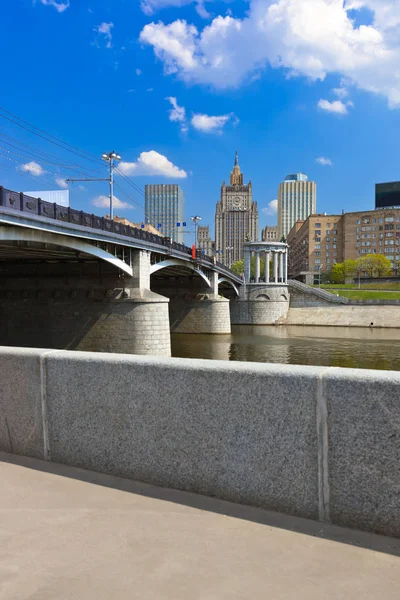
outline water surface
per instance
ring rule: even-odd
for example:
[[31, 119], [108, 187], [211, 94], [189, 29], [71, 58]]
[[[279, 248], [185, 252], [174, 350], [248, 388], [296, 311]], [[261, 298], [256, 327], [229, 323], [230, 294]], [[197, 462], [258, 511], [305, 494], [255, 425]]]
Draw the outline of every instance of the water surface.
[[383, 370], [400, 370], [400, 330], [364, 328], [284, 326], [275, 327], [267, 326], [234, 326], [232, 335], [208, 335], [172, 334], [172, 355], [176, 357], [197, 358], [220, 360], [266, 362], [274, 363], [378, 369]]

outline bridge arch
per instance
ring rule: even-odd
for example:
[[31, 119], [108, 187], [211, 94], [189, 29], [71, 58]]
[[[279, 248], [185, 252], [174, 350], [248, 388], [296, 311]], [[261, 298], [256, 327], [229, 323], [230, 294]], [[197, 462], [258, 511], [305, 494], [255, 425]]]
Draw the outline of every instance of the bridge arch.
[[196, 273], [207, 283], [208, 287], [211, 287], [211, 282], [209, 278], [205, 275], [203, 271], [190, 262], [177, 259], [169, 259], [153, 264], [150, 269], [150, 276], [160, 270], [170, 267], [181, 267], [191, 270]]
[[79, 238], [61, 235], [35, 229], [27, 229], [20, 227], [0, 227], [0, 242], [7, 241], [18, 241], [38, 243], [49, 244], [56, 246], [67, 248], [90, 255], [107, 262], [131, 276], [133, 275], [132, 267], [120, 259], [102, 249], [88, 243]]
[[237, 296], [239, 297], [239, 291], [236, 285], [226, 277], [222, 277], [218, 279], [218, 285], [220, 285], [222, 283], [226, 283], [231, 286], [234, 290]]

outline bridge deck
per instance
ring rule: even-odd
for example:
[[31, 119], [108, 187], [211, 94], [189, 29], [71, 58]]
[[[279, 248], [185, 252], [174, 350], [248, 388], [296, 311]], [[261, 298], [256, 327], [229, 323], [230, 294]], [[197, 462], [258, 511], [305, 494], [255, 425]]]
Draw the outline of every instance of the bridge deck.
[[[60, 206], [8, 190], [0, 186], [0, 224], [26, 227], [63, 235], [81, 238], [95, 242], [106, 242], [130, 248], [142, 249], [175, 257], [187, 261], [194, 261], [191, 257], [191, 248], [174, 242], [167, 242], [165, 238], [137, 228], [126, 225], [101, 217], [70, 208]], [[241, 278], [223, 264], [207, 256], [200, 256], [195, 260], [205, 267], [219, 272], [238, 284], [242, 283]]]
[[0, 476], [2, 483], [0, 506], [0, 527], [4, 541], [0, 553], [0, 600], [24, 600], [30, 598], [66, 600], [81, 598], [88, 600], [119, 600], [172, 598], [176, 600], [199, 599], [279, 599], [295, 600], [351, 598], [397, 600], [400, 587], [400, 541], [252, 509], [190, 494], [166, 490], [52, 464], [0, 454]]

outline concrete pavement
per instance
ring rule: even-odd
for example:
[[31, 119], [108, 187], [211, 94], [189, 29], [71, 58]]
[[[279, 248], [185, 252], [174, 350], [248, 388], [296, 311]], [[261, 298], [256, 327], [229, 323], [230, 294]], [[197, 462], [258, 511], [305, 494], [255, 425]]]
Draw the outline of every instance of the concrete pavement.
[[272, 513], [190, 494], [158, 488], [61, 466], [0, 454], [0, 600], [141, 600], [170, 598], [174, 600], [317, 599], [398, 599], [400, 587], [400, 541]]

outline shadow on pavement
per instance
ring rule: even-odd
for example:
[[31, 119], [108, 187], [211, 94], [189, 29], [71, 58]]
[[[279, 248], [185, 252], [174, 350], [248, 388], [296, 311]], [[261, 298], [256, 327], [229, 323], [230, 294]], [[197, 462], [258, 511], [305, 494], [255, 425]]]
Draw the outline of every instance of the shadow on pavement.
[[232, 517], [319, 538], [393, 555], [400, 556], [400, 539], [387, 537], [358, 530], [353, 530], [334, 525], [319, 522], [269, 511], [264, 509], [238, 504], [214, 498], [167, 488], [163, 488], [118, 477], [77, 468], [39, 460], [0, 452], [0, 462], [9, 463], [15, 465], [85, 482], [151, 498]]

